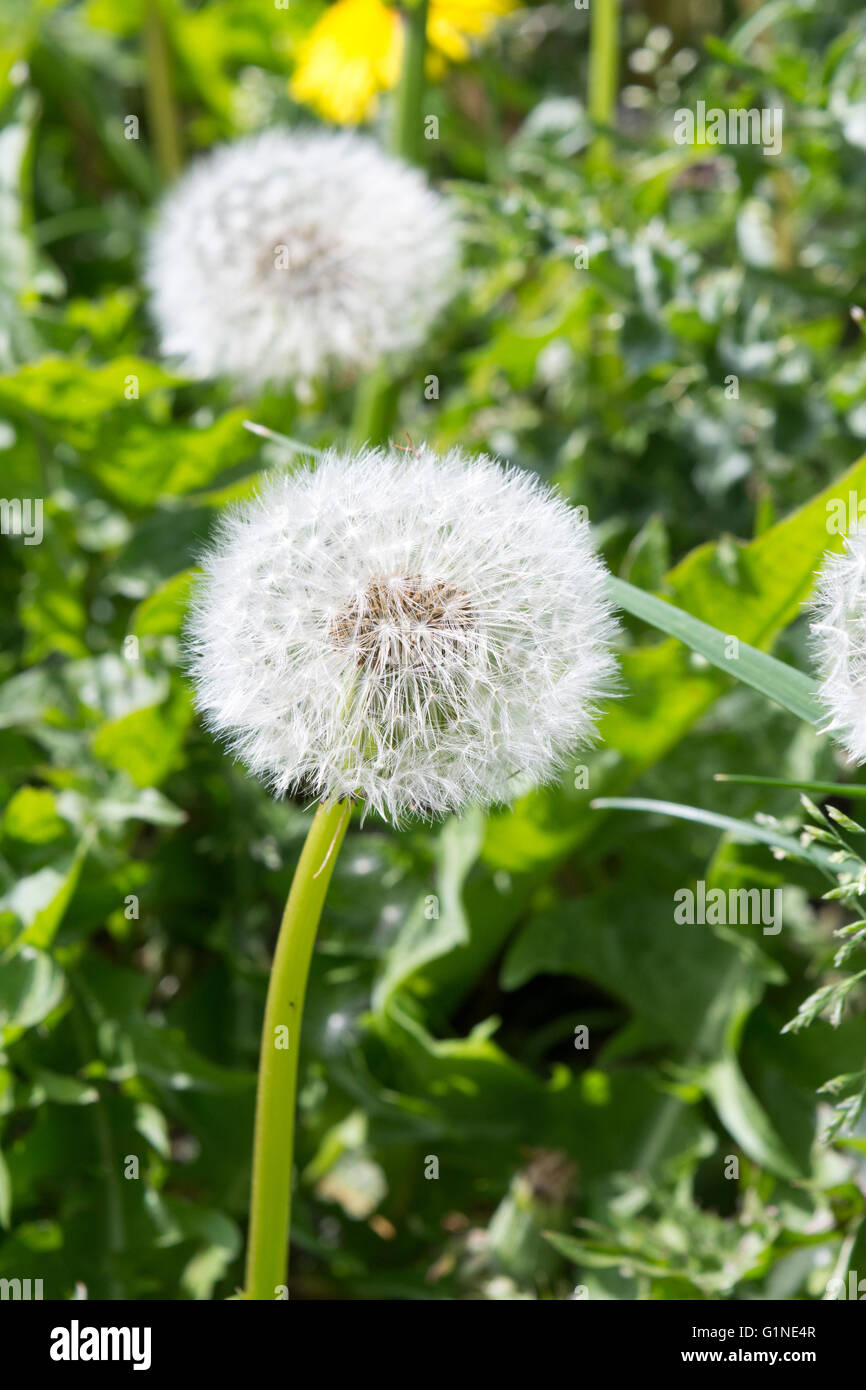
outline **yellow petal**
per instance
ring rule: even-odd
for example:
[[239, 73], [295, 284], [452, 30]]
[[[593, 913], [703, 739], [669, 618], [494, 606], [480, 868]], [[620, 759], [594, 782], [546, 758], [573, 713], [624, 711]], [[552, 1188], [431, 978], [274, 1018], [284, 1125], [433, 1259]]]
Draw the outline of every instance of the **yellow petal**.
[[514, 8], [515, 0], [431, 0], [428, 21], [428, 39], [432, 45], [454, 62], [466, 61], [470, 53], [470, 39], [485, 37], [494, 26], [497, 20]]
[[368, 118], [374, 109], [379, 92], [395, 85], [399, 74], [402, 45], [402, 34], [397, 13], [379, 0], [338, 0], [318, 20], [300, 47], [297, 65], [290, 86], [292, 97], [311, 106], [325, 118], [339, 124], [356, 124]]

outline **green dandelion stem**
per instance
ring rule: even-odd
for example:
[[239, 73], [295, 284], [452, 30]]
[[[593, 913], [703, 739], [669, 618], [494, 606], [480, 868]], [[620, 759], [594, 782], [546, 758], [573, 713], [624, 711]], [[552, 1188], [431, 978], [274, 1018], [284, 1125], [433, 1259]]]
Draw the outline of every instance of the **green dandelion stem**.
[[[596, 126], [607, 128], [612, 126], [616, 108], [619, 74], [619, 18], [620, 0], [592, 0], [590, 15], [590, 39], [587, 106], [590, 118]], [[609, 141], [601, 135], [593, 143], [593, 155], [606, 162], [609, 152]]]
[[299, 860], [285, 908], [271, 971], [262, 1036], [256, 1109], [245, 1296], [253, 1300], [273, 1300], [287, 1281], [293, 1148], [299, 1047], [304, 997], [316, 933], [335, 861], [350, 819], [350, 805], [345, 801], [318, 807]]
[[144, 25], [145, 89], [149, 125], [157, 163], [163, 180], [170, 183], [179, 175], [183, 162], [183, 146], [180, 120], [176, 104], [169, 37], [161, 0], [147, 0]]
[[357, 443], [381, 444], [387, 442], [396, 412], [398, 387], [384, 367], [378, 366], [359, 382], [356, 395], [352, 434]]
[[423, 101], [425, 85], [426, 30], [427, 24], [428, 0], [418, 0], [417, 4], [404, 12], [404, 47], [400, 80], [398, 85], [391, 136], [391, 147], [394, 153], [410, 162], [420, 163], [422, 148]]
[[[418, 4], [406, 10], [403, 17], [404, 41], [401, 75], [395, 99], [390, 145], [393, 153], [411, 163], [421, 163], [425, 81], [426, 32], [428, 0], [419, 0]], [[395, 417], [399, 387], [391, 374], [379, 365], [357, 387], [351, 435], [357, 443], [381, 444], [387, 442]]]

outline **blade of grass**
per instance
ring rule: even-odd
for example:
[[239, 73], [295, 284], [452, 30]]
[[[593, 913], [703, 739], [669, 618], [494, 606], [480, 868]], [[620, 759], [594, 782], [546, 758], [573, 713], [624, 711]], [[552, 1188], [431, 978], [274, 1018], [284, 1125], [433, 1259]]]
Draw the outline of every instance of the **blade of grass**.
[[282, 434], [256, 422], [245, 419], [242, 423], [244, 428], [255, 435], [261, 437], [278, 444], [297, 454], [304, 454], [316, 458], [321, 457], [321, 451], [315, 447]]
[[608, 581], [612, 596], [622, 608], [651, 626], [679, 640], [712, 664], [765, 695], [806, 723], [817, 726], [823, 722], [823, 713], [817, 701], [815, 682], [802, 672], [736, 638], [734, 634], [726, 634], [670, 603], [623, 580], [612, 577]]
[[847, 797], [854, 799], [866, 799], [866, 785], [818, 781], [796, 780], [741, 774], [718, 773], [714, 775], [714, 781], [796, 790], [818, 795]]
[[804, 845], [797, 839], [766, 826], [689, 805], [647, 798], [615, 798], [597, 798], [590, 803], [592, 809], [621, 810], [659, 814], [706, 825], [727, 833], [740, 842], [761, 843], [817, 868], [836, 881], [836, 876], [843, 865], [837, 864], [830, 867], [830, 852], [819, 845], [812, 843]]

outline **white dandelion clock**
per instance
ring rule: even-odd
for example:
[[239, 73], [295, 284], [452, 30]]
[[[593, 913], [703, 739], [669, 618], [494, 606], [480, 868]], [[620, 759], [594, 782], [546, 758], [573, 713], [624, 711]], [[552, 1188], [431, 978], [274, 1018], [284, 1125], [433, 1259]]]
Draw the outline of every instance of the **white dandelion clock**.
[[844, 552], [827, 556], [819, 573], [816, 593], [812, 603], [811, 645], [813, 658], [819, 677], [819, 699], [829, 718], [827, 728], [857, 763], [866, 762], [866, 529], [857, 529], [846, 539]]
[[219, 148], [194, 165], [164, 199], [149, 241], [145, 276], [163, 354], [193, 378], [228, 377], [248, 390], [294, 382], [302, 387], [329, 373], [355, 374], [383, 358], [415, 351], [452, 293], [458, 257], [457, 229], [449, 202], [431, 189], [422, 174], [355, 133], [273, 129]]
[[552, 779], [575, 749], [592, 738], [599, 701], [610, 691], [616, 666], [610, 645], [617, 629], [605, 588], [606, 570], [591, 546], [589, 523], [535, 477], [482, 458], [469, 460], [457, 449], [441, 457], [424, 447], [416, 451], [366, 449], [353, 456], [329, 451], [315, 469], [270, 476], [257, 498], [228, 514], [205, 564], [188, 628], [189, 659], [199, 707], [209, 725], [278, 795], [292, 790], [325, 802], [355, 798], [397, 824], [412, 814], [428, 817], [509, 801], [528, 787]]

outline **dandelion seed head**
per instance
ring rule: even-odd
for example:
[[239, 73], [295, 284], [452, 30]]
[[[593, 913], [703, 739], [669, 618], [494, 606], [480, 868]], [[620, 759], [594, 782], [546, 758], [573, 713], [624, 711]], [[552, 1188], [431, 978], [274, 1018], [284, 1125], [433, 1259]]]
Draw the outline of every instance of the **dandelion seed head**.
[[576, 747], [591, 740], [599, 701], [612, 690], [615, 667], [611, 644], [617, 628], [605, 587], [606, 570], [592, 548], [588, 522], [534, 476], [461, 453], [367, 448], [352, 456], [328, 450], [314, 468], [269, 475], [256, 498], [227, 513], [204, 563], [187, 628], [187, 651], [199, 711], [239, 758], [277, 794], [300, 793], [314, 799], [357, 798], [392, 823], [504, 802], [555, 776]]
[[811, 651], [819, 679], [819, 700], [828, 718], [825, 728], [857, 763], [866, 763], [866, 529], [857, 528], [846, 538], [844, 552], [828, 554], [819, 573], [816, 590], [811, 605]]
[[195, 163], [164, 199], [149, 241], [145, 276], [163, 354], [193, 378], [228, 377], [250, 391], [293, 382], [303, 389], [317, 378], [337, 372], [349, 377], [385, 357], [415, 351], [451, 294], [458, 257], [458, 236], [450, 204], [429, 186], [422, 174], [354, 132], [300, 131], [274, 128], [217, 149]]

